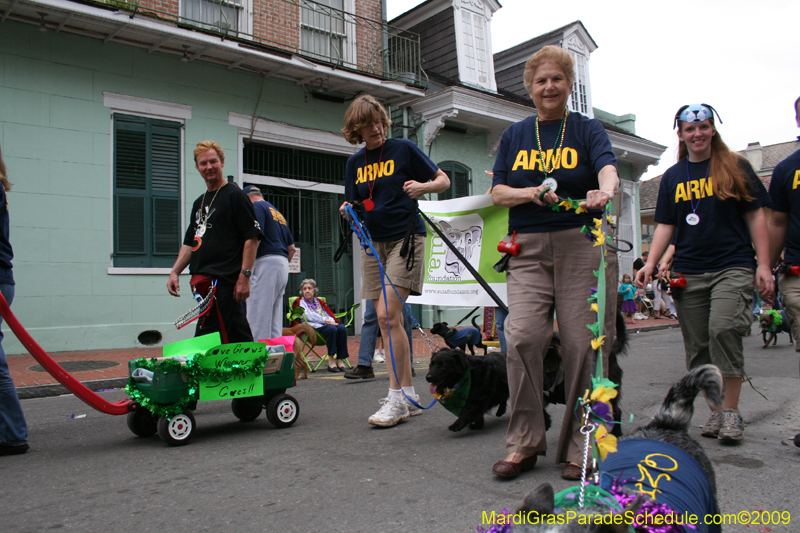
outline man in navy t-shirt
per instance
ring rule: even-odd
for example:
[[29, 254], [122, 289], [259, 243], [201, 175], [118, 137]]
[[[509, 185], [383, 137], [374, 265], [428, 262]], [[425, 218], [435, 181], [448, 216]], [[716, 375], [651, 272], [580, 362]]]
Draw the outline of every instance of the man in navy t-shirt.
[[247, 317], [255, 340], [275, 338], [281, 335], [282, 327], [283, 298], [288, 280], [289, 264], [296, 252], [292, 235], [285, 218], [271, 203], [264, 200], [261, 190], [252, 184], [244, 189], [253, 205], [256, 217], [264, 235], [258, 247], [250, 283], [250, 295], [247, 301]]
[[[774, 168], [769, 189], [772, 212], [768, 226], [770, 241], [770, 256], [772, 265], [776, 265], [782, 250], [784, 254], [784, 261], [787, 267], [800, 266], [800, 150], [797, 150], [781, 162]], [[800, 330], [800, 282], [800, 278], [789, 271], [781, 276], [778, 286], [795, 336]], [[796, 120], [800, 128], [800, 97], [795, 103]], [[800, 352], [800, 343], [797, 343], [796, 350]]]

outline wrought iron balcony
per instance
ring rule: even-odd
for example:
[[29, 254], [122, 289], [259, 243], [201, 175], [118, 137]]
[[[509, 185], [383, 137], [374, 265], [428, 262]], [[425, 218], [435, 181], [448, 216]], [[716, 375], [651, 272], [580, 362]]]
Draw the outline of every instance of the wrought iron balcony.
[[[131, 16], [145, 15], [173, 22], [181, 26], [219, 35], [223, 39], [232, 39], [260, 44], [340, 68], [366, 73], [388, 80], [396, 80], [420, 87], [427, 85], [427, 79], [421, 67], [420, 38], [418, 34], [393, 27], [378, 21], [311, 0], [255, 0], [248, 2], [241, 0], [180, 0], [173, 2], [162, 0], [102, 0], [99, 2], [131, 12]], [[330, 0], [331, 4], [342, 4], [342, 0]]]

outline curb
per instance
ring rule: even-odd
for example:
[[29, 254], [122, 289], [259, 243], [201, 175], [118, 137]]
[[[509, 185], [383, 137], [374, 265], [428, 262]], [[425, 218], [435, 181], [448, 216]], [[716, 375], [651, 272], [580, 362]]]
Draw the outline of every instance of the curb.
[[[29, 399], [58, 396], [67, 394], [71, 394], [63, 385], [57, 384], [51, 384], [47, 385], [43, 385], [23, 387], [15, 389], [20, 400], [25, 399]], [[117, 378], [85, 381], [81, 383], [91, 390], [96, 391], [103, 389], [109, 389], [124, 388], [128, 382], [128, 377], [124, 378]]]
[[635, 333], [641, 333], [653, 331], [672, 329], [679, 329], [681, 325], [677, 324], [667, 324], [661, 325], [651, 326], [643, 328], [636, 328]]

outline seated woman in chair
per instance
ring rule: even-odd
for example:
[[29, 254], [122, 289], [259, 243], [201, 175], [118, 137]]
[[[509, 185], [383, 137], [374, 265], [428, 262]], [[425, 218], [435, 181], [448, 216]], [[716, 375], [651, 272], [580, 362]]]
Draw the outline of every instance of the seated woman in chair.
[[302, 319], [316, 329], [327, 340], [328, 360], [328, 372], [345, 372], [344, 360], [349, 358], [347, 343], [347, 334], [346, 327], [339, 323], [326, 303], [317, 298], [319, 290], [314, 279], [303, 279], [300, 292], [303, 298], [298, 298], [294, 303], [294, 307], [301, 306], [304, 310], [304, 315]]

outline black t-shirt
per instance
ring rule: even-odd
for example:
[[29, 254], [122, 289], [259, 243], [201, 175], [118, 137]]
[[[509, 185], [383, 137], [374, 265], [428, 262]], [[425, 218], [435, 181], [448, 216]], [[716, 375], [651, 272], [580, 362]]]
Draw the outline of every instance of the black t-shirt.
[[262, 200], [253, 203], [255, 214], [264, 235], [264, 237], [259, 244], [256, 256], [257, 258], [266, 255], [281, 255], [288, 258], [288, 246], [294, 244], [293, 238], [286, 221], [283, 215], [268, 201]]
[[641, 257], [639, 257], [634, 261], [633, 266], [633, 270], [641, 270], [645, 265], [645, 263]]
[[[229, 283], [236, 283], [242, 266], [243, 248], [245, 241], [253, 237], [262, 237], [262, 231], [256, 219], [253, 207], [247, 195], [234, 183], [228, 183], [214, 192], [208, 192], [195, 200], [191, 211], [192, 221], [187, 228], [183, 243], [192, 247], [190, 266], [190, 273], [212, 276]], [[201, 208], [204, 213], [207, 206], [209, 208], [205, 231], [200, 230], [201, 224]]]
[[[713, 192], [713, 176], [708, 175], [710, 159], [695, 163], [689, 162], [687, 175], [687, 159], [681, 160], [666, 171], [661, 182], [657, 201], [654, 222], [675, 225], [674, 243], [676, 247], [673, 263], [673, 271], [688, 273], [710, 273], [737, 267], [756, 268], [755, 253], [744, 214], [769, 204], [770, 199], [763, 185], [747, 161], [740, 157], [739, 162], [749, 178], [749, 191], [753, 201], [720, 200]], [[695, 226], [688, 224], [686, 217], [694, 212], [700, 219]]]
[[[403, 185], [406, 181], [413, 180], [424, 183], [430, 181], [436, 174], [438, 167], [413, 142], [400, 138], [392, 138], [386, 140], [382, 148], [371, 150], [364, 148], [349, 158], [346, 167], [345, 200], [349, 202], [360, 201], [373, 197], [374, 209], [365, 213], [365, 223], [374, 241], [385, 242], [402, 239], [406, 234], [411, 214], [416, 212], [418, 204], [403, 191]], [[426, 230], [424, 221], [417, 214], [415, 233], [425, 235]], [[373, 188], [370, 196], [370, 184]]]
[[769, 193], [771, 200], [771, 208], [780, 212], [788, 213], [788, 225], [786, 230], [784, 259], [788, 265], [800, 265], [800, 149], [778, 164], [774, 169], [769, 189]]
[[[559, 165], [551, 175], [558, 183], [556, 194], [561, 197], [576, 200], [585, 199], [588, 191], [599, 189], [598, 174], [603, 167], [617, 164], [608, 135], [600, 122], [577, 113], [570, 113], [566, 122], [563, 145]], [[506, 185], [516, 188], [534, 187], [543, 184], [544, 176], [536, 135], [535, 117], [530, 117], [510, 126], [503, 134], [494, 167], [492, 185]], [[554, 211], [548, 206], [540, 206], [532, 201], [509, 208], [509, 232], [532, 233], [554, 231], [584, 226], [586, 218], [573, 212]], [[552, 161], [555, 144], [561, 128], [561, 121], [546, 121], [539, 124], [542, 149], [546, 152], [548, 160]], [[597, 218], [600, 213], [598, 209], [589, 213]]]

